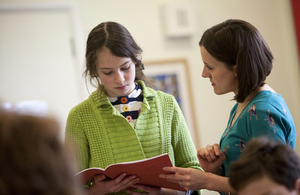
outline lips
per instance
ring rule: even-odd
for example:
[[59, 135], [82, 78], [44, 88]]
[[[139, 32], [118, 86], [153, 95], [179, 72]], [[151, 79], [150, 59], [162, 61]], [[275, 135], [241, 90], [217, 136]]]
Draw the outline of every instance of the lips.
[[120, 87], [116, 87], [115, 89], [120, 90], [124, 90], [126, 87], [126, 85]]

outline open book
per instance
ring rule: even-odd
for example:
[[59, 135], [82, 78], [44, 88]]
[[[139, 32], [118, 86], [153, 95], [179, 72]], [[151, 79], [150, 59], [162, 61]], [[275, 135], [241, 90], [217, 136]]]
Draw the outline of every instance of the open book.
[[159, 175], [163, 173], [167, 173], [174, 174], [174, 173], [163, 171], [162, 168], [166, 166], [173, 166], [171, 162], [168, 153], [160, 155], [151, 158], [140, 160], [109, 165], [105, 170], [100, 168], [90, 168], [83, 170], [75, 175], [80, 180], [85, 184], [93, 180], [94, 176], [98, 174], [104, 174], [109, 178], [113, 179], [120, 175], [120, 174], [125, 172], [129, 175], [135, 175], [140, 178], [139, 184], [149, 185], [152, 186], [172, 189], [182, 191], [187, 191], [177, 183], [170, 182], [165, 179], [159, 177]]

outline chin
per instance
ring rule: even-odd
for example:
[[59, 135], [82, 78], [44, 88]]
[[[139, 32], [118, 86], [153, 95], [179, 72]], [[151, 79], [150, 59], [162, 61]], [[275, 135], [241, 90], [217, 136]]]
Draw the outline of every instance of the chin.
[[219, 92], [219, 91], [214, 90], [214, 93], [217, 95], [221, 95], [224, 94]]
[[227, 93], [215, 91], [213, 92], [217, 95], [222, 95], [227, 94]]

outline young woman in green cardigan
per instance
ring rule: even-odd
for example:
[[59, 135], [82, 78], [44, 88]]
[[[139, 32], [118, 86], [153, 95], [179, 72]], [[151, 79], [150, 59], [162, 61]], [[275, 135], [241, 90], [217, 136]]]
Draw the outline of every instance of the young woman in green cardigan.
[[[73, 108], [69, 114], [66, 129], [66, 141], [73, 145], [81, 170], [92, 167], [98, 167], [105, 168], [112, 164], [150, 158], [167, 152], [174, 166], [201, 169], [197, 157], [197, 153], [183, 115], [174, 97], [161, 91], [156, 91], [146, 86], [144, 82], [143, 65], [141, 61], [141, 50], [125, 27], [115, 22], [104, 22], [95, 27], [88, 36], [86, 52], [86, 66], [85, 75], [91, 83], [96, 84], [97, 90], [92, 93], [89, 98]], [[123, 194], [139, 194], [135, 189], [143, 190], [151, 194], [180, 193], [176, 191], [147, 186], [139, 184], [139, 178], [133, 175], [129, 176], [124, 173], [112, 180], [108, 180], [104, 175], [96, 175], [93, 184], [86, 190], [90, 194], [106, 194], [110, 193]]]

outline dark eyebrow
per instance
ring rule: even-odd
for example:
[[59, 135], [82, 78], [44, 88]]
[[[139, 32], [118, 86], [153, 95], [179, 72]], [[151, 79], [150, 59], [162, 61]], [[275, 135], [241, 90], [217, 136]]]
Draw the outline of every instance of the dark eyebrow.
[[[121, 65], [118, 67], [121, 67], [129, 63], [131, 61], [127, 61], [125, 62]], [[108, 70], [113, 68], [98, 68], [102, 70]]]

